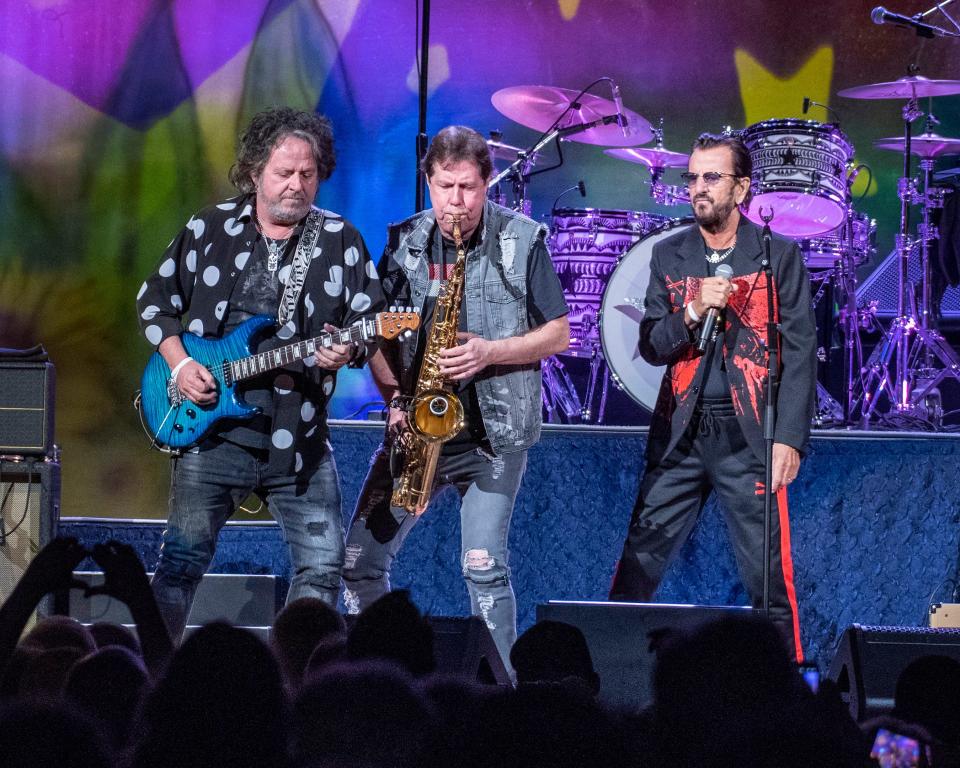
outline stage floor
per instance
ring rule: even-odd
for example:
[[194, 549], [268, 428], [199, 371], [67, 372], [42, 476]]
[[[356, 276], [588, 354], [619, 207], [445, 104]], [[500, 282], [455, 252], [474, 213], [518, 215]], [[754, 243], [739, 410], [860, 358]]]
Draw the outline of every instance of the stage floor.
[[[930, 602], [950, 601], [957, 569], [960, 508], [960, 436], [924, 433], [815, 431], [811, 451], [790, 491], [794, 568], [804, 644], [808, 657], [827, 667], [843, 629], [853, 623], [923, 626]], [[547, 425], [540, 443], [531, 450], [511, 529], [511, 563], [521, 630], [534, 623], [536, 605], [550, 599], [601, 600], [606, 596], [636, 494], [646, 440], [646, 428]], [[470, 606], [460, 575], [456, 493], [447, 488], [411, 534], [395, 565], [393, 587], [407, 588], [423, 611], [436, 615], [465, 615]], [[718, 505], [711, 497], [693, 536], [669, 571], [657, 597], [660, 602], [723, 605], [746, 604]], [[288, 573], [289, 561], [275, 524], [236, 523], [223, 532], [213, 568], [216, 573]], [[382, 423], [334, 421], [331, 438], [341, 476], [345, 523], [349, 518], [370, 458], [382, 434]], [[91, 543], [111, 537], [133, 542], [151, 570], [157, 558], [162, 522], [64, 518], [59, 532]]]

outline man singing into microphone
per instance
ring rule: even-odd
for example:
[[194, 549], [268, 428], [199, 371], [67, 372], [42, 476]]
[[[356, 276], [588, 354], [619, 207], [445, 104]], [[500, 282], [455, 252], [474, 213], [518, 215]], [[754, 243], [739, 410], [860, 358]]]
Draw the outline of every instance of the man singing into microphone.
[[[669, 562], [688, 537], [711, 490], [720, 496], [739, 569], [755, 608], [762, 604], [765, 456], [762, 426], [766, 372], [767, 299], [762, 231], [740, 214], [749, 205], [752, 162], [740, 137], [704, 134], [695, 143], [685, 176], [696, 224], [654, 246], [639, 342], [640, 355], [652, 365], [667, 365], [650, 427], [645, 471], [610, 594], [611, 601], [650, 601]], [[781, 367], [773, 450], [770, 618], [781, 627], [792, 653], [803, 660], [790, 553], [786, 487], [795, 479], [808, 442], [815, 397], [815, 327], [806, 268], [796, 243], [773, 237], [770, 248], [776, 311], [781, 331]]]

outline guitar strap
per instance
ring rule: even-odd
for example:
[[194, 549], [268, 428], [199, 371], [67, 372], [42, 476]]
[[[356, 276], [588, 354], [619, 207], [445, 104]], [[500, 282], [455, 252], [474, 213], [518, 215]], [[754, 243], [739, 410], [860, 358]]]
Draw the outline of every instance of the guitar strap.
[[324, 214], [323, 210], [311, 209], [306, 220], [293, 261], [289, 277], [282, 296], [278, 310], [278, 322], [281, 327], [290, 321], [293, 317], [318, 238], [322, 229]]

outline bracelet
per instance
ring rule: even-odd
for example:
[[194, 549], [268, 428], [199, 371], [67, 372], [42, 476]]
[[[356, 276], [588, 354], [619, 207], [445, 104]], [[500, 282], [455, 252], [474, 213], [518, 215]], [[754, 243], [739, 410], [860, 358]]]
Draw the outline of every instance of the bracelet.
[[193, 357], [187, 356], [178, 363], [171, 371], [170, 375], [170, 379], [176, 382], [178, 374], [185, 364], [193, 360]]
[[686, 305], [687, 314], [695, 323], [699, 323], [701, 320], [701, 316], [697, 314], [692, 305], [692, 301]]

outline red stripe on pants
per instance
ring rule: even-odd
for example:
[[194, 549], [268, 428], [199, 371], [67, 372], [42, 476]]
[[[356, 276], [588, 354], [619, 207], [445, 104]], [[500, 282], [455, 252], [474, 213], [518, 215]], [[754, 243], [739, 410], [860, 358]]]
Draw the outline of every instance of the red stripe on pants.
[[781, 487], [777, 493], [777, 500], [780, 528], [780, 557], [787, 596], [793, 617], [793, 624], [794, 644], [797, 663], [803, 663], [803, 653], [800, 632], [799, 617], [794, 580], [794, 573], [791, 550], [787, 492], [786, 487]]

